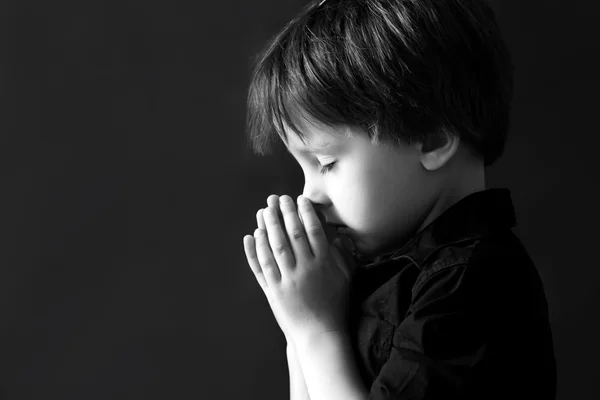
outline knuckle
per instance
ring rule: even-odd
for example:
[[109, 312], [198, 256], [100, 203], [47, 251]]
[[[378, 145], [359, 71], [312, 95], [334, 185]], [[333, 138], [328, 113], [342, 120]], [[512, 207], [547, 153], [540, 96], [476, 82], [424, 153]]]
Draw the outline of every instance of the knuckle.
[[[270, 248], [269, 244], [264, 242], [257, 246], [257, 249], [263, 250], [260, 253], [260, 254], [265, 254]], [[263, 256], [264, 259], [264, 255]]]
[[282, 217], [284, 221], [288, 227], [292, 227], [299, 222], [297, 211], [292, 207], [294, 206], [286, 205], [282, 205]]
[[257, 268], [253, 268], [252, 270], [255, 276], [256, 275], [257, 277], [261, 277], [259, 276], [263, 275], [262, 269], [259, 267]]
[[304, 238], [304, 233], [299, 229], [294, 229], [291, 233], [291, 235], [292, 239], [297, 240]]
[[276, 265], [273, 260], [269, 259], [267, 259], [261, 264], [263, 270], [269, 270], [275, 268]]
[[306, 227], [307, 233], [313, 236], [319, 236], [323, 234], [324, 234], [324, 232], [322, 228], [318, 226], [314, 225], [312, 226], [310, 226]]
[[280, 202], [283, 202], [284, 204], [293, 205], [294, 203], [293, 199], [288, 195], [282, 195], [280, 198]]
[[282, 254], [286, 253], [287, 249], [287, 246], [284, 244], [279, 244], [274, 247], [275, 254]]
[[248, 260], [252, 262], [254, 262], [258, 261], [258, 258], [256, 252], [249, 252], [247, 255]]

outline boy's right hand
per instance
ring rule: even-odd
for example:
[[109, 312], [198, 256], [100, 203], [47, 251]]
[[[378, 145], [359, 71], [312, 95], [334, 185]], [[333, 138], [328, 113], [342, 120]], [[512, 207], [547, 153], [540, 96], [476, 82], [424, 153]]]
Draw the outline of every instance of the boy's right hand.
[[[320, 219], [327, 236], [328, 241], [338, 247], [342, 255], [346, 260], [349, 265], [354, 265], [355, 261], [350, 251], [343, 245], [341, 240], [334, 228], [327, 225], [323, 219], [322, 215], [318, 214], [319, 219]], [[292, 336], [282, 322], [284, 320], [278, 316], [276, 310], [277, 308], [273, 306], [272, 300], [268, 291], [263, 290], [278, 324], [284, 335], [288, 344], [293, 347]], [[281, 226], [285, 226], [285, 222], [280, 207], [279, 196], [275, 195], [270, 195], [267, 199], [267, 205], [278, 211], [277, 212]], [[257, 221], [257, 227], [263, 231], [268, 236], [263, 214], [264, 209], [259, 209], [256, 215]], [[351, 275], [348, 271], [344, 271], [348, 280], [351, 280]], [[292, 248], [289, 237], [286, 236], [289, 248]], [[301, 213], [298, 213], [302, 223], [304, 223], [301, 216]]]

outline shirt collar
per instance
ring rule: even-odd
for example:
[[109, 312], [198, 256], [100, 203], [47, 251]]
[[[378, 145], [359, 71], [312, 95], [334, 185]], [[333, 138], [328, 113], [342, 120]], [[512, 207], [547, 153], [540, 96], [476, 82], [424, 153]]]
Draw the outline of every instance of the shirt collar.
[[368, 268], [385, 262], [402, 258], [406, 258], [412, 261], [420, 268], [428, 256], [437, 248], [464, 240], [480, 238], [497, 229], [509, 229], [516, 226], [516, 218], [510, 192], [508, 188], [492, 188], [470, 194], [461, 199], [447, 209], [426, 227], [414, 236], [400, 248], [375, 257], [367, 258], [357, 257], [362, 268]]

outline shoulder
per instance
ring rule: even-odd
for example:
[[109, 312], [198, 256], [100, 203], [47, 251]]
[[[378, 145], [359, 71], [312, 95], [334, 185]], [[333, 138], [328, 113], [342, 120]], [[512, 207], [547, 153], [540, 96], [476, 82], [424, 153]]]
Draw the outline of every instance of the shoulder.
[[[517, 283], [514, 278], [519, 275], [535, 279], [536, 271], [532, 261], [521, 242], [511, 229], [477, 238], [466, 239], [462, 241], [442, 246], [433, 251], [421, 266], [420, 271], [412, 290], [413, 299], [425, 291], [434, 289], [441, 290], [450, 290], [448, 284], [454, 283], [453, 289], [468, 289], [503, 290], [509, 285]], [[451, 281], [445, 285], [446, 281]]]

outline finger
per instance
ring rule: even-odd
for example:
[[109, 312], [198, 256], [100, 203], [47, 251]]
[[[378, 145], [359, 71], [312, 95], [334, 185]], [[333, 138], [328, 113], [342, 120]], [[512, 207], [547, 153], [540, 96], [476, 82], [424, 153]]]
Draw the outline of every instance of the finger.
[[279, 196], [277, 195], [270, 195], [267, 199], [267, 206], [277, 208], [279, 207]]
[[256, 214], [257, 224], [258, 229], [260, 229], [264, 231], [266, 231], [266, 226], [264, 222], [264, 217], [263, 215], [264, 209], [259, 209]]
[[276, 285], [281, 279], [281, 273], [275, 258], [274, 258], [269, 241], [265, 232], [260, 229], [255, 229], [254, 236], [256, 244], [256, 250], [257, 258], [266, 282], [269, 287]]
[[294, 266], [295, 264], [296, 258], [294, 253], [294, 249], [291, 243], [289, 232], [287, 228], [287, 224], [285, 220], [283, 215], [283, 211], [281, 207], [281, 197], [276, 195], [270, 195], [267, 199], [267, 203], [269, 207], [276, 209], [278, 213], [278, 217], [286, 238], [288, 245], [292, 250], [294, 261]]
[[270, 195], [267, 199], [267, 207], [271, 207], [277, 210], [278, 216], [282, 224], [283, 222], [281, 212], [279, 209], [279, 196], [275, 195]]
[[[275, 195], [270, 195], [267, 199], [268, 206], [278, 210], [278, 219], [283, 227], [284, 221], [282, 215], [279, 205], [279, 196]], [[258, 228], [265, 231], [268, 239], [269, 235], [264, 218], [264, 209], [260, 209], [257, 213], [256, 218], [257, 216], [257, 224]], [[292, 254], [291, 261], [292, 265], [295, 265], [295, 257], [292, 250]], [[289, 247], [291, 248], [290, 242], [288, 237], [285, 235]]]
[[323, 227], [312, 204], [309, 199], [301, 195], [298, 198], [298, 207], [304, 223], [304, 226], [310, 246], [315, 257], [323, 257], [327, 256], [329, 244]]
[[291, 247], [287, 239], [287, 235], [285, 232], [278, 215], [277, 209], [269, 206], [263, 213], [268, 234], [268, 241], [271, 247], [272, 253], [275, 259], [282, 277], [291, 271], [295, 265], [295, 258]]
[[268, 207], [270, 207], [276, 210], [278, 215], [278, 219], [283, 223], [283, 218], [282, 213], [280, 209], [279, 198], [280, 197], [276, 195], [272, 195], [267, 198], [267, 203]]
[[258, 282], [263, 292], [267, 293], [268, 286], [261, 267], [257, 257], [255, 239], [252, 235], [246, 235], [243, 239], [244, 249], [247, 259], [248, 263]]
[[[276, 195], [270, 195], [267, 199], [267, 206], [272, 207], [277, 210], [279, 219], [281, 222], [282, 226], [284, 226], [284, 219], [280, 204], [280, 197]], [[287, 238], [288, 240], [288, 244], [289, 242], [289, 238]]]
[[[269, 206], [277, 209], [278, 211], [280, 222], [281, 220], [283, 224], [283, 217], [279, 205], [279, 196], [275, 195], [270, 195], [267, 199], [267, 206]], [[264, 209], [260, 209], [257, 213], [257, 225], [259, 229], [263, 229], [266, 233], [266, 226], [264, 222], [264, 214], [263, 216]], [[268, 237], [268, 231], [267, 234]]]
[[[268, 239], [268, 233], [264, 219], [264, 209], [259, 209], [256, 216], [257, 220], [257, 224], [258, 228], [264, 231]], [[279, 220], [282, 221], [282, 219]]]
[[308, 259], [308, 258], [313, 256], [305, 229], [305, 228], [299, 217], [298, 212], [293, 200], [290, 196], [284, 195], [279, 198], [281, 213], [282, 211], [286, 232], [296, 260]]

